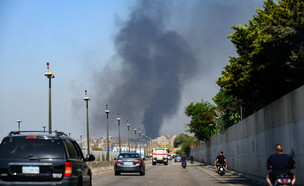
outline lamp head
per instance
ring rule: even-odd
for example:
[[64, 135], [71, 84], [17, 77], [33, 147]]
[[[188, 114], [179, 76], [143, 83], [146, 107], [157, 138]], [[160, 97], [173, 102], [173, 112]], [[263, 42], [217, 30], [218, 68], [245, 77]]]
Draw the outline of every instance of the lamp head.
[[108, 105], [106, 105], [106, 108], [105, 113], [107, 113], [107, 114], [111, 112], [108, 110]]

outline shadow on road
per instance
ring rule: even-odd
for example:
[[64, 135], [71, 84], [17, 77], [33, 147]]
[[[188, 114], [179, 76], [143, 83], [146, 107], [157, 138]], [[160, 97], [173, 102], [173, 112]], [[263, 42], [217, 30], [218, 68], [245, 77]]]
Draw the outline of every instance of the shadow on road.
[[117, 176], [142, 176], [138, 173], [120, 173], [122, 174]]

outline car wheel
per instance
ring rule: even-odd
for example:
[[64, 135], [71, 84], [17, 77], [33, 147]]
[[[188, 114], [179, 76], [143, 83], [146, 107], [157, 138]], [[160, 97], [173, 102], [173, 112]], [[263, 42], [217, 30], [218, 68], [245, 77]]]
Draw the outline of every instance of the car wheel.
[[115, 175], [121, 175], [121, 173], [119, 171], [115, 171]]
[[79, 178], [77, 185], [78, 186], [82, 186], [83, 185], [82, 180], [82, 178]]
[[145, 171], [141, 171], [140, 174], [141, 176], [145, 175]]
[[168, 162], [167, 162], [165, 163], [164, 164], [164, 165], [168, 165]]
[[92, 175], [90, 175], [90, 177], [89, 186], [92, 186]]
[[156, 165], [156, 163], [152, 163], [152, 165]]

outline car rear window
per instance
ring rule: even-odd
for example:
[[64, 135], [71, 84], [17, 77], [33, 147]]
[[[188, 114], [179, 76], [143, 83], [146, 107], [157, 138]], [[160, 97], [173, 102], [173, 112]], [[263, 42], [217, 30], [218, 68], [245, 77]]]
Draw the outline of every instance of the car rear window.
[[139, 154], [119, 154], [118, 158], [139, 158]]
[[64, 158], [64, 151], [62, 143], [60, 140], [52, 139], [32, 139], [18, 138], [14, 138], [6, 137], [2, 142], [0, 146], [0, 158], [23, 158], [36, 157], [40, 159], [55, 158]]

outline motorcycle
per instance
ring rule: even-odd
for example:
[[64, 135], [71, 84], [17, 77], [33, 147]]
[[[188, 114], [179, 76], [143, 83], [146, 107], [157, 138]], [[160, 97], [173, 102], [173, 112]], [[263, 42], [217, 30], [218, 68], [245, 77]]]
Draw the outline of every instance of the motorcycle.
[[221, 177], [222, 176], [225, 174], [225, 169], [223, 165], [218, 165], [217, 169], [218, 167], [218, 173]]
[[278, 176], [277, 175], [276, 180], [274, 185], [276, 186], [283, 185], [292, 185], [292, 181], [290, 177], [288, 177], [290, 176], [286, 174], [282, 174]]
[[186, 166], [186, 161], [183, 161], [182, 163], [182, 167], [185, 169], [187, 165]]

